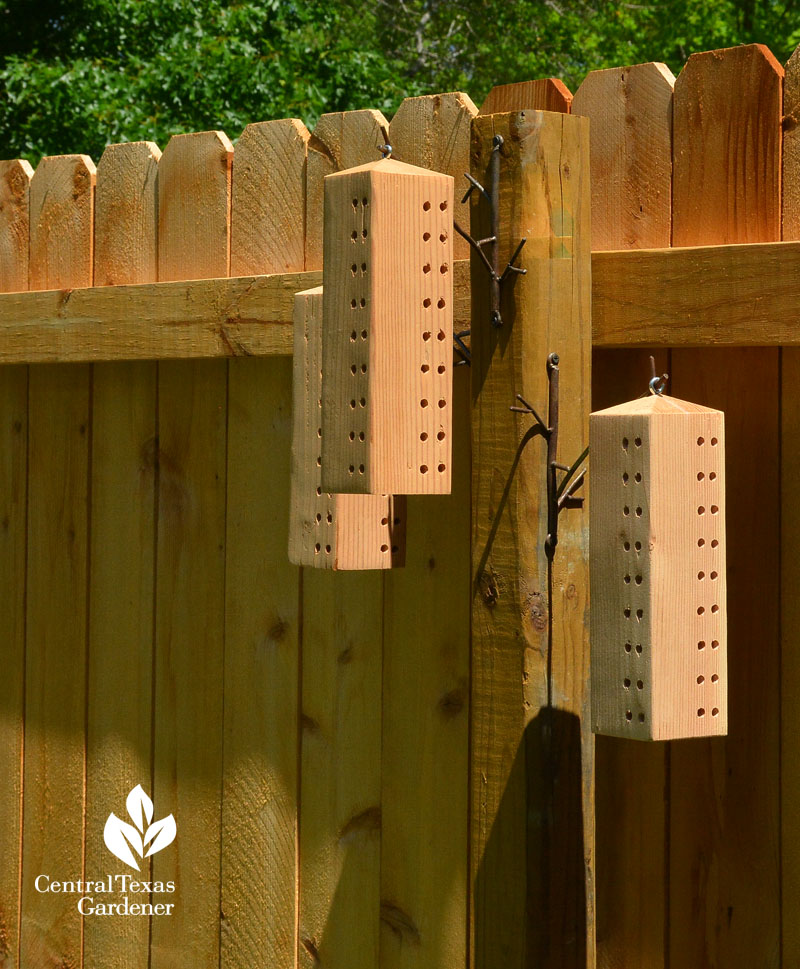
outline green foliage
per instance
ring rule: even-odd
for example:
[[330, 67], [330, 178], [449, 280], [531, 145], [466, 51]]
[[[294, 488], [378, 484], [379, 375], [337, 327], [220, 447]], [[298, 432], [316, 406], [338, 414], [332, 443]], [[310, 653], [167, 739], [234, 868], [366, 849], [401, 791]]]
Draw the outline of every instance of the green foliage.
[[548, 75], [560, 76], [574, 90], [589, 69], [663, 59], [676, 73], [691, 52], [755, 41], [766, 43], [783, 62], [800, 39], [800, 0], [663, 0], [651, 3], [612, 3], [601, 0], [376, 0], [365, 6], [357, 0], [243, 0], [237, 3], [220, 0], [55, 0], [0, 0], [0, 157], [24, 156], [35, 163], [41, 154], [85, 151], [97, 159], [107, 143], [148, 138], [163, 146], [172, 133], [217, 127], [236, 137], [247, 122], [296, 115], [312, 127], [321, 112], [366, 107], [380, 108], [390, 115], [404, 96], [445, 90], [466, 89], [479, 104], [492, 84]]

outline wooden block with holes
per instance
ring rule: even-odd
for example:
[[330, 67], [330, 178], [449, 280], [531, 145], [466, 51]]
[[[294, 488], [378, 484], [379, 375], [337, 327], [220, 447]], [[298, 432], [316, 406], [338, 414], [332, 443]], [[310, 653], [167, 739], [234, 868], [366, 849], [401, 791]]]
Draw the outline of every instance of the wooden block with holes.
[[323, 491], [322, 482], [322, 320], [323, 288], [319, 287], [296, 294], [294, 310], [293, 405], [293, 428], [289, 546], [289, 561], [298, 565], [337, 570], [381, 569], [403, 566], [405, 557], [405, 500], [401, 497], [377, 495], [331, 494]]
[[451, 492], [452, 363], [453, 349], [452, 221], [454, 178], [387, 159], [325, 177], [323, 288], [323, 486], [326, 491], [346, 493], [439, 494]]
[[715, 410], [665, 396], [650, 396], [591, 414], [590, 421], [591, 486], [591, 682], [593, 730], [598, 733], [643, 740], [662, 740], [726, 734], [727, 728], [724, 414]]

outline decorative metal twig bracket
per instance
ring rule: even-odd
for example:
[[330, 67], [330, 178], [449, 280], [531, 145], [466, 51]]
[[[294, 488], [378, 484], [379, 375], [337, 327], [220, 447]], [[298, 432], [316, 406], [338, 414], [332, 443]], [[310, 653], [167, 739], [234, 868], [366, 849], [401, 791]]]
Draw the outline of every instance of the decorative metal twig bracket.
[[[526, 241], [526, 237], [520, 241], [506, 267], [500, 273], [499, 266], [499, 188], [500, 150], [504, 142], [501, 135], [495, 135], [492, 142], [492, 150], [489, 167], [489, 186], [488, 191], [471, 174], [465, 173], [470, 185], [462, 200], [462, 204], [468, 201], [473, 192], [477, 190], [490, 206], [491, 224], [491, 236], [477, 241], [455, 221], [454, 228], [469, 244], [478, 255], [490, 276], [491, 298], [491, 322], [494, 327], [501, 327], [503, 323], [500, 309], [501, 293], [504, 282], [513, 274], [526, 274], [526, 269], [514, 265]], [[489, 257], [484, 250], [484, 247], [488, 247]]]
[[[548, 531], [545, 543], [545, 553], [548, 559], [553, 559], [558, 541], [558, 522], [560, 513], [566, 509], [583, 507], [584, 498], [576, 495], [584, 482], [587, 469], [579, 470], [588, 455], [588, 446], [571, 466], [558, 463], [559, 385], [559, 356], [554, 352], [547, 357], [548, 395], [548, 420], [546, 424], [531, 404], [517, 393], [516, 397], [522, 406], [511, 406], [510, 411], [532, 415], [536, 421], [535, 430], [547, 440], [547, 483]], [[559, 481], [559, 471], [564, 473]]]

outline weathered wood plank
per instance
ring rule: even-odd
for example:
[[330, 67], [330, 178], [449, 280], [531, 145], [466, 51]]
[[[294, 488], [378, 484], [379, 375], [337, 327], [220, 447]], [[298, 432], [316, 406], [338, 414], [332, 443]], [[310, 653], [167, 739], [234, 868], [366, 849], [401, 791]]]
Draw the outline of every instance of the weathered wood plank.
[[[0, 744], [0, 774], [5, 780], [0, 791], [0, 857], [7, 860], [0, 868], [0, 963], [11, 969], [18, 969], [22, 831], [23, 757], [24, 753], [26, 533], [28, 420], [28, 367], [14, 366], [0, 369], [0, 568], [0, 599], [4, 604], [4, 633], [0, 640], [0, 665], [6, 671], [2, 707], [2, 740]], [[0, 162], [0, 290], [25, 290], [28, 283], [28, 221], [29, 187], [32, 170], [25, 161]]]
[[[258, 964], [293, 969], [297, 955], [297, 827], [299, 767], [299, 571], [287, 561], [292, 383], [291, 360], [281, 359], [231, 360], [228, 367], [228, 415], [225, 591], [224, 722], [222, 796], [221, 907], [223, 911], [220, 969], [247, 969]], [[231, 271], [238, 274], [303, 271], [307, 132], [300, 122], [289, 120], [247, 126], [237, 145], [233, 179]]]
[[[671, 965], [729, 967], [778, 966], [780, 945], [780, 708], [780, 633], [779, 532], [780, 485], [777, 461], [754, 461], [754, 455], [779, 453], [779, 356], [777, 350], [673, 351], [671, 394], [726, 411], [726, 432], [729, 577], [729, 737], [677, 745], [671, 748], [669, 945]], [[673, 205], [673, 245], [770, 242], [780, 237], [780, 160], [783, 70], [766, 48], [753, 45], [693, 55], [675, 83]]]
[[484, 115], [534, 109], [565, 113], [570, 113], [574, 97], [562, 80], [553, 77], [493, 86], [480, 108], [479, 114]]
[[[219, 866], [220, 862], [224, 652], [227, 371], [225, 361], [160, 362], [158, 389], [158, 502], [155, 683], [154, 796], [157, 817], [173, 811], [179, 832], [175, 845], [153, 857], [153, 878], [175, 881], [181, 900], [169, 920], [153, 919], [150, 956], [152, 968], [218, 964], [220, 947]], [[164, 152], [159, 167], [159, 277], [165, 279], [228, 275], [232, 148], [227, 138], [217, 131], [172, 137]]]
[[794, 241], [743, 245], [727, 245], [620, 252], [596, 252], [593, 256], [593, 343], [595, 347], [632, 346], [715, 347], [797, 345], [800, 340], [800, 244]]
[[[80, 965], [83, 939], [82, 919], [72, 896], [37, 893], [34, 883], [38, 874], [79, 878], [84, 872], [85, 747], [87, 633], [88, 475], [90, 427], [90, 366], [68, 368], [43, 366], [30, 370], [29, 409], [25, 709], [26, 720], [23, 809], [22, 900], [20, 965]], [[92, 285], [92, 236], [95, 168], [85, 155], [42, 159], [31, 182], [30, 284], [33, 289]]]
[[[666, 783], [666, 750], [661, 746], [632, 745], [618, 738], [596, 737], [597, 958], [600, 969], [660, 969], [666, 961], [663, 944], [666, 915], [666, 818], [664, 798]], [[664, 64], [647, 64], [590, 73], [579, 87], [572, 106], [573, 113], [590, 118], [590, 160], [592, 195], [593, 343], [596, 347], [597, 307], [596, 262], [603, 250], [669, 246], [671, 239], [672, 98], [674, 79]], [[594, 351], [592, 405], [595, 411], [639, 396], [647, 382], [650, 350]], [[667, 353], [661, 353], [658, 359], [664, 373]]]
[[669, 246], [671, 235], [672, 101], [675, 78], [665, 64], [646, 63], [641, 65], [590, 72], [576, 92], [572, 113], [589, 117], [592, 131], [590, 154], [592, 178], [592, 250], [655, 248]]
[[[499, 330], [489, 325], [489, 302], [485, 271], [476, 261], [473, 276], [473, 604], [471, 772], [472, 963], [480, 969], [594, 964], [593, 809], [593, 750], [587, 694], [588, 632], [585, 624], [588, 588], [586, 511], [571, 510], [562, 518], [559, 543], [551, 572], [543, 549], [547, 531], [545, 454], [541, 441], [531, 436], [531, 419], [508, 414], [516, 392], [540, 407], [547, 398], [546, 361], [550, 351], [561, 357], [560, 460], [571, 462], [580, 454], [587, 440], [590, 381], [590, 277], [588, 120], [544, 111], [477, 118], [473, 125], [473, 175], [484, 182], [494, 133], [505, 138], [500, 170], [501, 265], [523, 232], [529, 238], [521, 259], [529, 274], [517, 279], [503, 311], [507, 324]], [[488, 236], [486, 209], [475, 201], [471, 231], [476, 238]]]
[[[452, 412], [451, 494], [444, 497], [409, 497], [406, 568], [385, 577], [383, 708], [381, 891], [381, 966], [385, 969], [424, 969], [428, 966], [465, 967], [467, 963], [468, 916], [468, 795], [470, 546], [470, 430], [469, 367], [453, 369]], [[400, 139], [396, 151], [405, 162], [451, 174], [460, 187], [469, 168], [470, 127], [474, 111], [465, 95], [435, 95], [405, 102], [399, 123], [392, 122], [390, 137]], [[453, 119], [450, 126], [435, 123], [441, 113]], [[450, 368], [454, 357], [448, 346], [445, 363]], [[461, 193], [456, 192], [456, 214], [460, 208]]]
[[[127, 820], [124, 807], [128, 792], [138, 785], [152, 792], [151, 740], [155, 550], [154, 521], [156, 432], [156, 363], [97, 363], [93, 368], [92, 395], [89, 662], [87, 734], [86, 871], [105, 871], [110, 857], [99, 835], [111, 809]], [[149, 142], [109, 146], [98, 163], [95, 214], [95, 285], [154, 282], [157, 277], [157, 214], [156, 181], [159, 150]], [[136, 967], [146, 962], [149, 942], [149, 919], [114, 915], [85, 920], [84, 967]], [[150, 860], [139, 862], [144, 878], [149, 876]]]

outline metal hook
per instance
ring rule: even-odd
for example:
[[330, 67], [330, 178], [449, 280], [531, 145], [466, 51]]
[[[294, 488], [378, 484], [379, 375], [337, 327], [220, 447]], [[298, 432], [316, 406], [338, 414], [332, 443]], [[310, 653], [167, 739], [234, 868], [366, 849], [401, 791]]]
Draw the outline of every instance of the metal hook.
[[382, 153], [384, 159], [390, 158], [393, 150], [392, 146], [387, 143], [382, 145], [377, 146], [378, 150]]
[[650, 394], [657, 396], [662, 395], [669, 379], [669, 376], [666, 372], [659, 377], [656, 372], [655, 359], [651, 354], [650, 359], [652, 376], [648, 384]]

